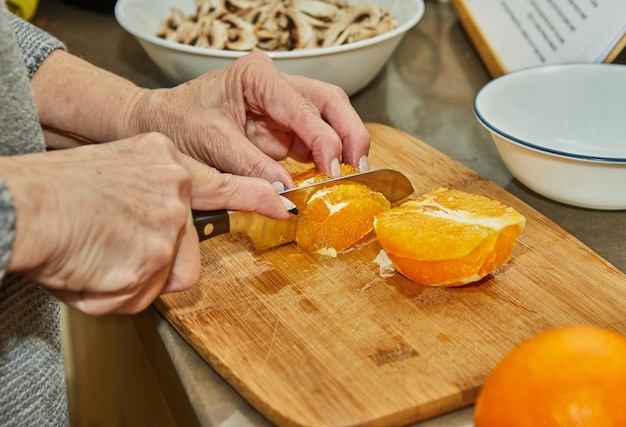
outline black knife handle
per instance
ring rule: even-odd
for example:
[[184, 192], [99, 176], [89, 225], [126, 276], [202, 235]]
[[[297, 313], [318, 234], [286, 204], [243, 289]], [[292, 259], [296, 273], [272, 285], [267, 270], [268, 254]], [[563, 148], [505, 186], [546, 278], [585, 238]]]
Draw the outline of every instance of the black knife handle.
[[230, 230], [230, 222], [228, 210], [200, 211], [192, 210], [193, 222], [201, 242], [209, 238], [222, 234], [228, 233]]

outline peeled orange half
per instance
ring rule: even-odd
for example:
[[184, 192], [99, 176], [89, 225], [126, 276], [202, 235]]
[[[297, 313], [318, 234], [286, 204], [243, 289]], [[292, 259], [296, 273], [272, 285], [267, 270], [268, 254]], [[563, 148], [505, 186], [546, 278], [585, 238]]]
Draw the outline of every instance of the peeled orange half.
[[341, 252], [353, 246], [373, 231], [373, 222], [376, 215], [390, 208], [390, 203], [381, 193], [373, 191], [365, 185], [353, 183], [335, 185], [321, 189], [314, 193], [309, 200], [305, 209], [299, 214], [296, 229], [296, 241], [298, 246], [308, 252], [320, 255], [335, 257]]
[[[319, 190], [312, 195], [308, 201], [307, 206], [299, 213], [296, 228], [296, 243], [302, 250], [319, 255], [335, 257], [340, 253], [353, 246], [373, 233], [373, 220], [376, 215], [390, 208], [390, 202], [380, 193], [372, 190], [364, 184], [349, 183], [333, 185]], [[296, 187], [312, 184], [332, 178], [316, 168], [312, 168], [292, 175]], [[341, 163], [340, 168], [341, 176], [346, 176], [360, 172], [356, 167]]]
[[489, 198], [452, 189], [440, 188], [377, 215], [374, 222], [376, 236], [389, 258], [400, 273], [410, 279], [423, 284], [435, 286], [457, 286], [477, 281], [509, 261], [514, 244], [525, 227], [525, 217], [512, 208]]

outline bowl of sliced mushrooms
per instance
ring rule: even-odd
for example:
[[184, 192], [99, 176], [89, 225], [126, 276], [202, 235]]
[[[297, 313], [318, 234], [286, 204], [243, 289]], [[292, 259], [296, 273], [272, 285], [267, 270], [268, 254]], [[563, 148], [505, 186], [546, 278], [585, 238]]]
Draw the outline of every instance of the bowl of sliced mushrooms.
[[174, 85], [185, 82], [207, 72], [222, 68], [252, 51], [262, 51], [272, 58], [278, 68], [288, 73], [307, 76], [338, 85], [349, 95], [355, 94], [373, 80], [382, 69], [406, 33], [420, 21], [424, 12], [424, 0], [361, 0], [357, 3], [350, 0], [118, 0], [115, 9], [116, 19], [122, 27], [136, 38], [151, 59]]

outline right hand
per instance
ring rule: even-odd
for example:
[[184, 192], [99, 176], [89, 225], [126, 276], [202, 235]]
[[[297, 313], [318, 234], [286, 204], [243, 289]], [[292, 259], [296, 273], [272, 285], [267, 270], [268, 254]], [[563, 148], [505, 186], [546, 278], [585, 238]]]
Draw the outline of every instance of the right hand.
[[273, 187], [266, 180], [223, 174], [181, 153], [167, 137], [156, 133], [148, 133], [121, 141], [48, 152], [0, 158], [0, 171], [13, 196], [17, 218], [16, 238], [6, 272], [18, 272], [40, 283], [65, 303], [86, 313], [95, 315], [112, 312], [135, 313], [147, 307], [159, 294], [188, 288], [197, 282], [200, 272], [200, 260], [198, 236], [192, 222], [191, 209], [229, 209], [255, 211], [279, 219], [289, 218], [289, 214]]

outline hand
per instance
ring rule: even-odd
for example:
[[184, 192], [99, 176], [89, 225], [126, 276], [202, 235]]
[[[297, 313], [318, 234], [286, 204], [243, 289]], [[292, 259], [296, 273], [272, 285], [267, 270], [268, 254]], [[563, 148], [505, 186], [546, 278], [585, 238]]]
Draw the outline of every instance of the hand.
[[200, 264], [198, 237], [192, 222], [191, 209], [216, 209], [221, 208], [254, 211], [277, 218], [289, 218], [284, 205], [272, 186], [266, 180], [222, 174], [180, 153], [169, 139], [159, 134], [151, 133], [116, 142], [42, 153], [0, 158], [0, 171], [13, 196], [17, 217], [16, 240], [6, 271], [20, 273], [43, 284], [50, 292], [68, 304], [84, 312], [95, 315], [109, 312], [130, 313], [142, 310], [160, 293], [185, 289], [195, 284], [199, 276]]
[[314, 161], [317, 166], [329, 175], [339, 176], [339, 162], [343, 161], [364, 170], [368, 168], [369, 135], [346, 95], [339, 87], [303, 77], [288, 75], [277, 70], [270, 58], [263, 53], [252, 53], [238, 60], [228, 67], [205, 75], [171, 89], [147, 91], [135, 105], [133, 116], [138, 131], [156, 130], [171, 137], [183, 152], [219, 169], [240, 175], [263, 177], [271, 182], [279, 181], [291, 188], [293, 184], [290, 174], [276, 161], [289, 157], [302, 162]]

